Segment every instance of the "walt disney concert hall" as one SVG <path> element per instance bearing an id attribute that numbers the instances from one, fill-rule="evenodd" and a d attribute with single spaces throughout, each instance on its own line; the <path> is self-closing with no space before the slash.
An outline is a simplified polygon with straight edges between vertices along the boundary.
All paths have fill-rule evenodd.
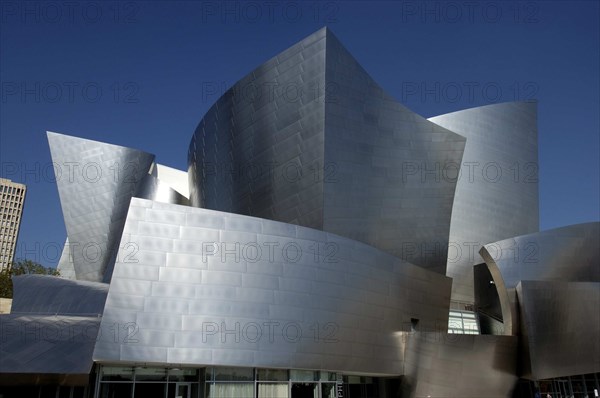
<path id="1" fill-rule="evenodd" d="M 185 172 L 161 165 L 155 155 L 139 150 L 51 132 L 47 134 L 53 163 L 75 162 L 93 170 L 72 179 L 56 178 L 68 238 L 59 265 L 61 277 L 26 275 L 15 277 L 12 313 L 0 316 L 0 397 L 272 398 L 483 397 L 597 397 L 600 386 L 600 225 L 597 221 L 539 232 L 537 119 L 535 102 L 498 103 L 425 119 L 406 108 L 380 88 L 330 31 L 325 27 L 259 66 L 225 92 L 202 118 L 190 141 Z"/>

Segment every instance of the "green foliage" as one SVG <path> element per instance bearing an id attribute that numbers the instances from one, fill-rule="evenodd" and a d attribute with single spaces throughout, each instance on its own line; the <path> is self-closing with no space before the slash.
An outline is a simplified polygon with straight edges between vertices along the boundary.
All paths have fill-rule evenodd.
<path id="1" fill-rule="evenodd" d="M 12 284 L 11 275 L 10 271 L 6 270 L 2 270 L 1 272 L 0 270 L 0 298 L 12 298 Z"/>
<path id="2" fill-rule="evenodd" d="M 49 267 L 45 267 L 40 264 L 30 260 L 21 260 L 13 263 L 11 269 L 0 271 L 0 298 L 12 298 L 13 294 L 13 290 L 12 277 L 15 276 L 27 274 L 36 274 L 58 276 L 60 275 L 57 269 Z"/>

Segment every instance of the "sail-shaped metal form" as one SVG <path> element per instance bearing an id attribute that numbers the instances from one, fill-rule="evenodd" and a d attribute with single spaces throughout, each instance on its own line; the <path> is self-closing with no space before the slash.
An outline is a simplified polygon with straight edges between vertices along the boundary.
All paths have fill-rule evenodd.
<path id="1" fill-rule="evenodd" d="M 218 100 L 201 121 L 191 141 L 188 156 L 190 174 L 191 202 L 195 206 L 276 220 L 331 232 L 363 242 L 437 272 L 445 273 L 446 253 L 456 178 L 444 178 L 443 169 L 460 163 L 466 139 L 423 118 L 401 105 L 380 88 L 330 31 L 324 28 L 273 58 L 239 81 Z"/>
<path id="2" fill-rule="evenodd" d="M 64 217 L 76 279 L 101 282 L 105 279 L 105 273 L 115 255 L 131 198 L 139 188 L 154 159 L 153 155 L 138 150 L 60 134 L 48 132 L 48 140 L 55 168 L 57 185 Z"/>

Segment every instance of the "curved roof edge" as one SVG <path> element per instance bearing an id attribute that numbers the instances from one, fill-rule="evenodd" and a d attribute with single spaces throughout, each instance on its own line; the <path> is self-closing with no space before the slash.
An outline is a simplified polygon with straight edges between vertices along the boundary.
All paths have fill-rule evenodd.
<path id="1" fill-rule="evenodd" d="M 513 105 L 534 106 L 537 113 L 537 108 L 538 102 L 536 98 L 532 100 L 522 101 L 510 101 L 493 103 L 474 107 L 463 109 L 458 110 L 454 111 L 429 117 L 426 119 L 435 123 L 433 119 L 444 116 L 448 116 L 453 115 L 464 112 L 475 110 L 484 110 L 488 109 L 502 106 Z"/>
<path id="2" fill-rule="evenodd" d="M 74 316 L 78 315 L 87 316 L 96 316 L 103 313 L 104 305 L 108 292 L 109 284 L 87 281 L 66 279 L 54 276 L 29 274 L 13 277 L 14 293 L 11 314 L 48 314 Z"/>

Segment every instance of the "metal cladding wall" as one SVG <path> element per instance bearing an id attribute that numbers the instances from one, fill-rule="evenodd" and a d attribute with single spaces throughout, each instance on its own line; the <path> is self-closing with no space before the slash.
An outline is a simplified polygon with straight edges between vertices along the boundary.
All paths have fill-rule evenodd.
<path id="1" fill-rule="evenodd" d="M 141 198 L 158 201 L 164 203 L 169 203 L 185 205 L 189 205 L 189 200 L 160 179 L 148 173 L 144 178 L 140 187 L 135 196 Z"/>
<path id="2" fill-rule="evenodd" d="M 189 187 L 188 176 L 187 172 L 172 168 L 161 164 L 155 163 L 152 169 L 151 175 L 157 178 L 158 180 L 167 185 L 177 192 L 179 194 L 189 200 Z"/>
<path id="3" fill-rule="evenodd" d="M 406 108 L 385 93 L 332 34 L 328 31 L 326 62 L 326 81 L 334 88 L 326 100 L 325 139 L 325 179 L 324 230 L 367 243 L 410 262 L 445 275 L 449 228 L 457 179 L 446 178 L 443 172 L 444 166 L 460 164 L 465 144 L 465 138 L 430 122 Z"/>
<path id="4" fill-rule="evenodd" d="M 404 397 L 424 397 L 503 398 L 512 396 L 512 391 L 518 379 L 515 373 L 518 343 L 517 336 L 463 335 L 440 333 L 416 333 L 408 335 L 405 359 Z"/>
<path id="5" fill-rule="evenodd" d="M 597 247 L 600 237 L 600 223 L 596 222 L 568 226 L 521 236 L 485 245 L 479 252 L 485 260 L 498 292 L 501 306 L 505 334 L 522 335 L 523 351 L 521 368 L 523 377 L 535 379 L 599 372 L 600 346 L 597 342 L 600 329 L 600 254 Z"/>
<path id="6" fill-rule="evenodd" d="M 123 258 L 116 264 L 102 321 L 102 329 L 115 325 L 126 328 L 127 336 L 117 342 L 110 334 L 100 336 L 93 358 L 101 362 L 115 362 L 272 367 L 327 370 L 399 376 L 403 371 L 404 331 L 410 331 L 413 325 L 431 330 L 446 330 L 451 282 L 449 278 L 410 264 L 367 245 L 326 232 L 273 221 L 197 208 L 163 204 L 135 198 L 131 203 L 121 245 L 134 244 L 139 250 L 128 261 Z"/>
<path id="7" fill-rule="evenodd" d="M 154 159 L 154 155 L 133 149 L 55 133 L 47 132 L 53 162 L 61 173 L 56 178 L 69 244 L 70 254 L 76 279 L 100 282 L 110 280 L 110 273 L 120 236 L 125 220 L 130 200 L 147 174 Z"/>
<path id="8" fill-rule="evenodd" d="M 522 364 L 522 376 L 537 380 L 572 375 L 600 372 L 600 282 L 529 281 L 521 281 L 517 287 L 518 299 L 520 307 L 521 331 L 524 348 Z"/>
<path id="9" fill-rule="evenodd" d="M 476 251 L 485 244 L 514 236 L 537 232 L 539 228 L 537 120 L 537 102 L 512 102 L 489 105 L 429 118 L 433 122 L 467 138 L 452 210 L 447 267 L 446 275 L 453 278 L 453 300 L 474 302 L 473 275 L 473 265 L 484 262 Z"/>
<path id="10" fill-rule="evenodd" d="M 221 97 L 203 118 L 191 141 L 188 158 L 192 205 L 200 207 L 275 220 L 323 230 L 364 242 L 416 264 L 444 274 L 451 216 L 456 180 L 442 178 L 441 166 L 460 163 L 465 143 L 464 138 L 413 113 L 385 94 L 343 47 L 330 31 L 324 28 L 267 62 L 237 83 Z M 258 87 L 258 98 L 248 95 L 249 87 Z M 289 98 L 290 87 L 303 94 Z M 427 173 L 437 167 L 439 172 Z"/>
<path id="11" fill-rule="evenodd" d="M 525 280 L 538 281 L 600 282 L 600 254 L 597 249 L 600 238 L 600 222 L 573 225 L 549 230 L 533 234 L 524 235 L 485 245 L 480 252 L 485 261 L 497 287 L 505 326 L 505 333 L 515 335 L 519 332 L 516 289 L 518 283 Z"/>
<path id="12" fill-rule="evenodd" d="M 0 386 L 9 385 L 13 383 L 34 385 L 45 379 L 48 384 L 64 382 L 65 376 L 77 380 L 76 384 L 88 385 L 89 377 L 93 365 L 92 356 L 101 319 L 96 316 L 91 317 L 54 315 L 28 315 L 7 314 L 0 316 L 0 324 L 3 329 L 3 337 L 0 341 Z M 14 374 L 20 374 L 21 379 L 15 379 Z M 62 374 L 62 378 L 56 376 Z"/>
<path id="13" fill-rule="evenodd" d="M 93 366 L 92 355 L 100 325 L 100 320 L 108 290 L 107 284 L 83 281 L 73 281 L 46 275 L 22 275 L 13 278 L 14 288 L 14 295 L 11 314 L 0 315 L 0 385 L 21 384 L 41 384 L 41 380 L 51 383 L 78 384 L 86 385 L 89 381 L 88 376 Z"/>
<path id="14" fill-rule="evenodd" d="M 57 270 L 59 273 L 61 278 L 73 280 L 77 280 L 71 250 L 69 247 L 69 241 L 67 236 L 61 254 L 61 256 L 57 265 Z"/>
<path id="15" fill-rule="evenodd" d="M 82 281 L 76 281 L 45 275 L 21 275 L 13 278 L 14 293 L 11 313 L 16 314 L 30 313 L 41 314 L 52 314 L 71 315 L 78 314 L 92 316 L 98 316 L 102 314 L 108 290 L 108 285 L 102 283 Z"/>
<path id="16" fill-rule="evenodd" d="M 326 29 L 321 29 L 262 65 L 234 85 L 211 107 L 198 126 L 192 138 L 188 153 L 190 199 L 193 206 L 249 215 L 322 229 L 323 185 L 317 171 L 322 168 L 325 112 L 324 98 Z"/>

